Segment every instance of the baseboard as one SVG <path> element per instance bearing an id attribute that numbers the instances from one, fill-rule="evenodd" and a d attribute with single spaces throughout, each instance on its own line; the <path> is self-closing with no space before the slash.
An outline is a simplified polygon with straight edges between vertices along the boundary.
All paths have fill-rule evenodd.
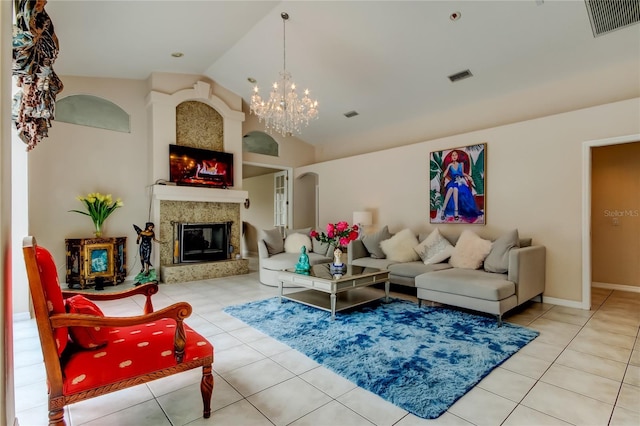
<path id="1" fill-rule="evenodd" d="M 579 309 L 584 309 L 584 308 L 581 301 L 575 301 L 550 297 L 546 296 L 543 296 L 543 302 L 546 303 L 567 307 Z"/>
<path id="2" fill-rule="evenodd" d="M 592 282 L 592 287 L 602 288 L 607 289 L 625 291 L 631 292 L 640 293 L 640 287 L 626 285 L 616 284 L 597 282 Z"/>

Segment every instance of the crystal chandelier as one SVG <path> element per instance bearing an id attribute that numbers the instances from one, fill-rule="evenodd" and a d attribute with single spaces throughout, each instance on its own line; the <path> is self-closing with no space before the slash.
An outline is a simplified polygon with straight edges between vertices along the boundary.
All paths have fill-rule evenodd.
<path id="1" fill-rule="evenodd" d="M 260 95 L 258 85 L 254 87 L 250 105 L 250 112 L 258 116 L 260 123 L 264 120 L 266 129 L 270 134 L 273 129 L 285 136 L 301 133 L 301 128 L 308 125 L 310 120 L 317 118 L 318 114 L 318 102 L 309 98 L 309 89 L 305 90 L 301 99 L 298 94 L 290 73 L 286 71 L 286 21 L 290 18 L 286 12 L 282 12 L 281 16 L 283 20 L 283 70 L 280 74 L 280 79 L 273 84 L 268 100 L 263 100 Z"/>

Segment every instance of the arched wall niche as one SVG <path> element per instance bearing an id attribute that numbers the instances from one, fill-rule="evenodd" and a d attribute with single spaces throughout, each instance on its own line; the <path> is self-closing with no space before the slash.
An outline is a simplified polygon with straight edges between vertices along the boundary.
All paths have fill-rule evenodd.
<path id="1" fill-rule="evenodd" d="M 55 119 L 56 121 L 128 133 L 130 133 L 130 115 L 123 109 L 114 103 L 106 99 L 97 96 L 80 94 L 66 96 L 56 101 L 55 112 Z"/>
<path id="2" fill-rule="evenodd" d="M 269 134 L 259 131 L 252 131 L 243 136 L 243 151 L 248 152 L 279 157 L 279 144 Z"/>
<path id="3" fill-rule="evenodd" d="M 200 101 L 186 101 L 177 105 L 176 110 L 176 141 L 177 145 L 187 146 L 197 148 L 209 149 L 219 151 L 224 151 L 224 143 L 223 138 L 224 132 L 223 119 L 220 113 L 210 106 Z"/>

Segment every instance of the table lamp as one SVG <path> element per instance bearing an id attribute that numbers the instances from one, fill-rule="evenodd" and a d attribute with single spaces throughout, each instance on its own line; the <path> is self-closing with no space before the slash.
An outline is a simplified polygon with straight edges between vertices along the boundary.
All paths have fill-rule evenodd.
<path id="1" fill-rule="evenodd" d="M 358 225 L 359 231 L 358 237 L 360 238 L 362 234 L 364 226 L 371 226 L 373 222 L 372 221 L 372 212 L 368 211 L 357 211 L 353 213 L 353 223 Z"/>

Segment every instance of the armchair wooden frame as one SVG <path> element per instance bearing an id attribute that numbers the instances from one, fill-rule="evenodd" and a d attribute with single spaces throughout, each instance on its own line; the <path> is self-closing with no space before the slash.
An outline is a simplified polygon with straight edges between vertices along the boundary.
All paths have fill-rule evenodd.
<path id="1" fill-rule="evenodd" d="M 42 350 L 49 388 L 48 402 L 50 426 L 65 426 L 64 409 L 66 405 L 134 386 L 202 366 L 201 393 L 204 407 L 202 416 L 209 419 L 211 411 L 211 398 L 214 385 L 212 371 L 213 355 L 182 363 L 187 339 L 183 322 L 192 312 L 192 308 L 187 302 L 179 302 L 154 312 L 151 297 L 158 292 L 158 285 L 154 283 L 144 284 L 134 288 L 120 292 L 99 294 L 61 290 L 64 300 L 79 293 L 88 299 L 98 301 L 115 300 L 141 294 L 146 298 L 143 315 L 127 317 L 102 317 L 91 315 L 62 313 L 50 315 L 36 257 L 36 242 L 34 237 L 28 236 L 23 239 L 23 251 L 29 284 Z M 123 327 L 149 323 L 166 318 L 175 320 L 174 352 L 176 364 L 168 368 L 147 372 L 135 377 L 72 394 L 64 394 L 63 389 L 63 366 L 58 355 L 54 334 L 54 329 L 61 327 L 81 326 L 92 327 Z"/>

